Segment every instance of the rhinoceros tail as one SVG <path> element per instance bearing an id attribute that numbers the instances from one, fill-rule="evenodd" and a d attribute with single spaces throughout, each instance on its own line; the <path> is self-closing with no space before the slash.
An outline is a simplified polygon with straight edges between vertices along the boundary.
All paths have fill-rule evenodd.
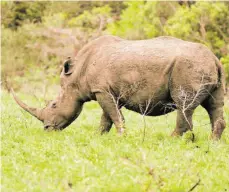
<path id="1" fill-rule="evenodd" d="M 224 93 L 226 92 L 225 77 L 224 71 L 223 67 L 221 63 L 218 59 L 217 57 L 216 59 L 215 59 L 218 72 L 218 81 L 217 88 L 221 86 L 222 86 L 222 87 L 224 91 Z"/>

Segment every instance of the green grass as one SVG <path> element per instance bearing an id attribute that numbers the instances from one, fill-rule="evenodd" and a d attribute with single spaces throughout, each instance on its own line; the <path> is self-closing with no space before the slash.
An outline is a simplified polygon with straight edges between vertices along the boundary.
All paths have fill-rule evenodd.
<path id="1" fill-rule="evenodd" d="M 142 117 L 138 114 L 125 110 L 123 110 L 126 121 L 127 132 L 127 136 L 118 136 L 114 127 L 109 134 L 100 136 L 97 130 L 100 120 L 101 110 L 96 102 L 91 102 L 85 105 L 82 113 L 78 119 L 69 127 L 61 132 L 44 132 L 40 122 L 19 108 L 7 93 L 2 92 L 2 116 L 1 123 L 2 127 L 1 142 L 1 153 L 2 169 L 1 173 L 2 191 L 56 191 L 102 191 L 106 192 L 111 191 L 128 191 L 132 192 L 137 191 L 166 191 L 179 192 L 188 191 L 199 181 L 194 191 L 220 192 L 229 191 L 229 129 L 225 130 L 221 140 L 217 142 L 209 140 L 211 130 L 206 112 L 202 108 L 198 108 L 194 115 L 194 132 L 197 139 L 193 142 L 190 141 L 188 133 L 179 138 L 175 138 L 169 137 L 175 126 L 176 113 L 172 113 L 168 115 L 159 117 L 146 117 L 146 134 L 143 142 L 144 125 Z M 19 95 L 27 103 L 37 103 L 31 97 Z M 225 107 L 225 115 L 228 126 L 229 108 Z"/>

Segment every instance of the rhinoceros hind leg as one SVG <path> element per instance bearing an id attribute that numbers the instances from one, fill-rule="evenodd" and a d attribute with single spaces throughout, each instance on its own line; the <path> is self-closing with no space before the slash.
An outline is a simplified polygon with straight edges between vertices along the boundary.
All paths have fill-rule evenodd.
<path id="1" fill-rule="evenodd" d="M 103 112 L 100 123 L 100 128 L 101 134 L 103 134 L 109 132 L 111 128 L 113 123 L 111 119 L 107 113 L 103 111 Z"/>
<path id="2" fill-rule="evenodd" d="M 172 136 L 180 136 L 187 131 L 190 130 L 192 131 L 193 126 L 192 121 L 193 110 L 186 111 L 178 110 L 177 111 L 177 116 L 176 127 L 172 134 Z"/>
<path id="3" fill-rule="evenodd" d="M 114 123 L 118 133 L 121 134 L 123 134 L 125 129 L 124 128 L 124 118 L 120 109 L 116 101 L 114 96 L 108 93 L 96 93 L 96 98 L 98 102 L 106 114 L 108 114 L 113 123 Z"/>
<path id="4" fill-rule="evenodd" d="M 210 118 L 211 123 L 212 127 L 212 139 L 218 140 L 219 139 L 220 139 L 224 129 L 225 129 L 226 125 L 226 123 L 223 116 L 224 97 L 224 95 L 223 88 L 221 87 L 220 87 L 214 91 L 202 104 L 202 105 L 206 110 L 207 111 Z"/>

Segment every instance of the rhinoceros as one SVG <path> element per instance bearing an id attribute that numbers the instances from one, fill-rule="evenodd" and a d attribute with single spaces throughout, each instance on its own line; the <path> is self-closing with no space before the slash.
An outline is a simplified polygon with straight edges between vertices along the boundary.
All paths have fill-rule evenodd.
<path id="1" fill-rule="evenodd" d="M 81 49 L 75 58 L 68 58 L 64 63 L 60 77 L 61 85 L 61 90 L 56 99 L 50 102 L 47 106 L 42 109 L 33 108 L 26 105 L 12 92 L 15 100 L 22 108 L 44 123 L 44 130 L 62 130 L 72 123 L 80 114 L 84 103 L 93 100 L 97 101 L 103 110 L 100 125 L 101 134 L 109 131 L 114 123 L 118 133 L 122 134 L 125 130 L 124 119 L 121 110 L 122 107 L 141 114 L 149 116 L 159 116 L 177 110 L 177 114 L 176 127 L 172 134 L 173 136 L 180 135 L 193 128 L 192 117 L 194 110 L 200 105 L 205 108 L 209 115 L 212 126 L 212 137 L 219 140 L 226 125 L 223 115 L 224 97 L 224 85 L 225 81 L 223 68 L 221 64 L 214 54 L 205 46 L 201 44 L 186 41 L 172 37 L 164 36 L 146 40 L 127 40 L 114 36 L 107 35 L 98 38 L 90 42 Z"/>

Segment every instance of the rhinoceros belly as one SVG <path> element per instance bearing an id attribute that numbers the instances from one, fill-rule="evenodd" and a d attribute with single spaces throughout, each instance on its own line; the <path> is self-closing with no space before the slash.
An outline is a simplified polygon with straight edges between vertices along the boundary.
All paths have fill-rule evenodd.
<path id="1" fill-rule="evenodd" d="M 169 101 L 162 100 L 155 102 L 151 102 L 153 101 L 146 100 L 145 102 L 137 103 L 130 102 L 126 102 L 123 106 L 127 109 L 133 111 L 134 111 L 143 115 L 148 116 L 158 116 L 166 114 L 175 110 L 176 108 L 175 104 L 171 101 L 167 100 Z"/>
<path id="2" fill-rule="evenodd" d="M 169 91 L 165 86 L 161 86 L 160 88 L 150 89 L 151 88 L 139 90 L 136 92 L 123 98 L 121 101 L 123 107 L 125 107 L 125 108 L 136 112 L 147 116 L 157 116 L 166 114 L 175 110 L 177 108 L 176 107 L 170 96 Z"/>

